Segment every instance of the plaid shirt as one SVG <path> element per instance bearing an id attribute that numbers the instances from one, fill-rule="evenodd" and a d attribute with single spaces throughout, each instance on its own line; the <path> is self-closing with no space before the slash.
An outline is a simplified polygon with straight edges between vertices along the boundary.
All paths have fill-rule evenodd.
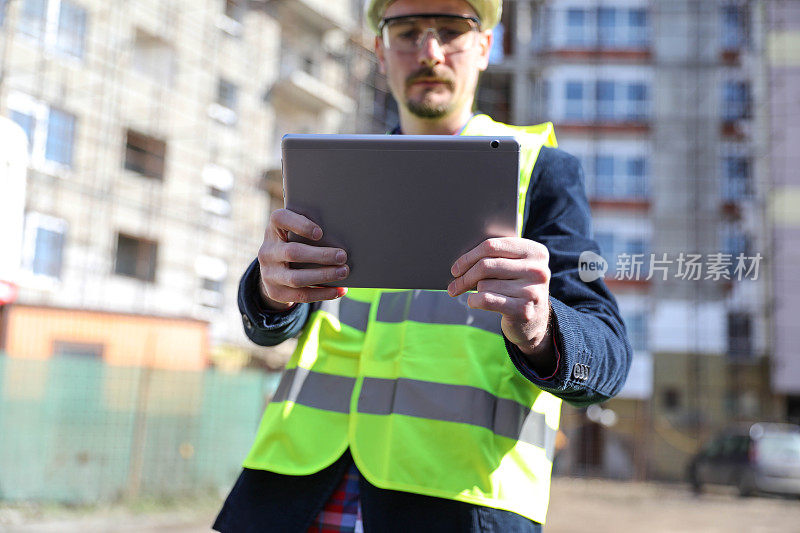
<path id="1" fill-rule="evenodd" d="M 350 467 L 333 493 L 306 533 L 362 533 L 361 509 L 359 499 L 359 484 L 360 474 L 353 462 Z"/>

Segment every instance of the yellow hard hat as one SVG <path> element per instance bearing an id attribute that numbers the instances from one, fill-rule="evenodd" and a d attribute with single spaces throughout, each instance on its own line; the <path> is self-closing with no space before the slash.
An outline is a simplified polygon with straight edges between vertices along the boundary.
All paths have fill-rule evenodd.
<path id="1" fill-rule="evenodd" d="M 502 0 L 465 0 L 472 6 L 481 22 L 481 29 L 492 29 L 499 23 L 502 11 Z M 366 0 L 365 15 L 369 26 L 376 35 L 380 33 L 379 28 L 379 24 L 382 19 L 387 6 L 394 0 Z"/>

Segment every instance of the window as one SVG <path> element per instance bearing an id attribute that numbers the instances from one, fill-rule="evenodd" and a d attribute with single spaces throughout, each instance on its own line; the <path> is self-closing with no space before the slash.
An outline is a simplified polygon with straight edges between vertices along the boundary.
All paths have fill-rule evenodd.
<path id="1" fill-rule="evenodd" d="M 560 22 L 554 27 L 551 43 L 556 47 L 561 46 L 585 48 L 599 47 L 605 49 L 645 48 L 649 43 L 648 13 L 646 8 L 627 8 L 602 6 L 594 9 L 575 7 L 555 11 L 556 16 L 551 18 Z"/>
<path id="2" fill-rule="evenodd" d="M 722 196 L 724 200 L 732 201 L 750 198 L 753 194 L 750 160 L 746 157 L 740 156 L 726 156 L 722 158 Z"/>
<path id="3" fill-rule="evenodd" d="M 648 115 L 648 94 L 647 87 L 644 83 L 634 82 L 627 85 L 627 107 L 626 118 L 633 120 L 640 120 L 645 119 Z"/>
<path id="4" fill-rule="evenodd" d="M 76 57 L 82 57 L 84 49 L 84 38 L 86 31 L 86 10 L 78 6 L 62 0 L 60 4 L 56 45 L 57 49 Z"/>
<path id="5" fill-rule="evenodd" d="M 646 9 L 631 9 L 628 11 L 629 33 L 629 44 L 634 47 L 643 47 L 648 45 L 648 22 Z"/>
<path id="6" fill-rule="evenodd" d="M 198 276 L 200 280 L 199 303 L 205 307 L 214 308 L 221 308 L 224 301 L 224 285 L 227 275 L 228 267 L 224 260 L 214 257 L 201 255 L 196 259 L 195 268 Z"/>
<path id="7" fill-rule="evenodd" d="M 61 278 L 67 224 L 64 220 L 37 213 L 31 212 L 26 217 L 26 224 L 23 242 L 23 253 L 22 268 L 35 276 L 56 279 Z"/>
<path id="8" fill-rule="evenodd" d="M 135 278 L 144 281 L 151 282 L 155 281 L 155 277 L 157 256 L 157 244 L 156 242 L 119 233 L 117 237 L 117 242 L 114 274 Z"/>
<path id="9" fill-rule="evenodd" d="M 625 314 L 623 318 L 626 327 L 626 331 L 632 347 L 634 351 L 647 351 L 647 318 L 645 313 L 637 312 L 638 313 Z"/>
<path id="10" fill-rule="evenodd" d="M 18 27 L 20 32 L 40 41 L 46 48 L 51 49 L 79 58 L 83 56 L 87 22 L 87 12 L 85 8 L 66 0 L 23 0 L 21 5 L 19 23 Z"/>
<path id="11" fill-rule="evenodd" d="M 28 136 L 31 159 L 34 164 L 40 164 L 45 161 L 51 162 L 63 167 L 72 167 L 76 124 L 75 116 L 65 111 L 49 106 L 22 93 L 11 93 L 8 101 L 10 118 L 22 127 Z"/>
<path id="12" fill-rule="evenodd" d="M 104 344 L 94 343 L 81 343 L 61 341 L 55 341 L 53 344 L 53 357 L 84 357 L 96 359 L 102 359 L 104 348 Z"/>
<path id="13" fill-rule="evenodd" d="M 751 248 L 750 243 L 750 237 L 743 231 L 734 225 L 728 225 L 722 229 L 723 236 L 722 239 L 722 253 L 731 254 L 733 264 L 731 267 L 732 270 L 736 263 L 736 258 L 739 254 L 743 254 L 748 257 Z"/>
<path id="14" fill-rule="evenodd" d="M 619 38 L 616 34 L 616 25 L 617 9 L 606 7 L 602 7 L 598 9 L 598 33 L 598 41 L 600 45 L 605 47 L 615 45 Z"/>
<path id="15" fill-rule="evenodd" d="M 598 80 L 596 86 L 597 113 L 596 114 L 598 119 L 608 119 L 612 118 L 616 115 L 615 108 L 615 83 L 612 81 Z"/>
<path id="16" fill-rule="evenodd" d="M 614 156 L 598 155 L 595 160 L 595 180 L 594 195 L 600 197 L 607 198 L 615 196 L 615 191 Z"/>
<path id="17" fill-rule="evenodd" d="M 234 177 L 232 172 L 226 168 L 219 165 L 210 164 L 205 166 L 202 173 L 202 177 L 207 189 L 201 205 L 204 210 L 219 216 L 229 216 L 231 212 L 230 196 L 234 181 Z"/>
<path id="18" fill-rule="evenodd" d="M 664 389 L 662 395 L 664 407 L 666 410 L 673 411 L 680 409 L 681 405 L 681 397 L 680 392 L 677 388 L 673 387 L 669 387 Z"/>
<path id="19" fill-rule="evenodd" d="M 737 312 L 730 312 L 727 317 L 727 333 L 728 355 L 732 357 L 750 357 L 752 354 L 752 321 L 749 313 Z"/>
<path id="20" fill-rule="evenodd" d="M 242 0 L 225 0 L 224 13 L 227 17 L 239 23 L 241 23 L 243 20 L 245 9 Z"/>
<path id="21" fill-rule="evenodd" d="M 737 258 L 741 255 L 747 258 L 753 255 L 752 237 L 736 223 L 730 223 L 725 225 L 720 229 L 721 245 L 721 253 L 729 256 L 719 270 L 726 273 L 731 280 L 736 280 L 738 276 L 744 276 L 746 271 L 746 266 L 738 264 L 741 263 Z"/>
<path id="22" fill-rule="evenodd" d="M 586 168 L 590 173 L 587 190 L 590 197 L 605 199 L 644 199 L 648 197 L 648 169 L 647 160 L 644 156 L 634 155 L 625 156 L 620 154 L 614 155 L 604 153 L 595 155 L 593 176 L 591 173 L 592 167 Z"/>
<path id="23" fill-rule="evenodd" d="M 619 267 L 625 267 L 625 279 L 645 279 L 649 270 L 649 258 L 648 251 L 649 245 L 646 238 L 638 235 L 627 235 L 606 231 L 597 231 L 593 237 L 600 247 L 602 257 L 608 262 L 609 267 L 606 278 L 615 276 Z M 619 256 L 624 254 L 628 256 L 636 256 L 637 269 L 631 268 L 633 261 L 630 257 L 624 258 L 625 266 Z"/>
<path id="24" fill-rule="evenodd" d="M 567 32 L 566 41 L 568 45 L 582 46 L 587 44 L 589 40 L 586 29 L 586 13 L 583 9 L 575 8 L 567 9 L 566 19 L 567 27 Z"/>
<path id="25" fill-rule="evenodd" d="M 747 25 L 746 14 L 744 8 L 740 6 L 723 6 L 721 9 L 721 44 L 723 50 L 735 50 L 739 49 L 747 44 Z"/>
<path id="26" fill-rule="evenodd" d="M 43 39 L 46 24 L 47 12 L 47 0 L 24 0 L 21 6 L 19 17 L 18 28 L 21 33 L 37 39 Z"/>
<path id="27" fill-rule="evenodd" d="M 20 126 L 25 131 L 28 141 L 29 154 L 32 152 L 35 127 L 36 124 L 34 115 L 27 114 L 19 111 L 11 110 L 10 114 L 10 118 Z"/>
<path id="28" fill-rule="evenodd" d="M 217 99 L 217 103 L 231 110 L 236 111 L 238 99 L 238 90 L 237 86 L 224 79 L 220 79 L 218 84 Z"/>
<path id="29" fill-rule="evenodd" d="M 138 173 L 145 176 L 157 179 L 163 179 L 165 164 L 166 142 L 132 130 L 127 130 L 126 141 L 126 148 L 124 168 Z"/>
<path id="30" fill-rule="evenodd" d="M 584 90 L 582 82 L 576 81 L 568 81 L 565 85 L 566 106 L 565 117 L 569 119 L 583 119 L 585 116 L 583 97 Z"/>
<path id="31" fill-rule="evenodd" d="M 210 105 L 208 111 L 208 115 L 219 122 L 228 126 L 232 126 L 236 124 L 238 118 L 236 110 L 238 103 L 238 89 L 236 85 L 224 79 L 220 78 L 217 87 L 217 95 L 216 102 Z"/>
<path id="32" fill-rule="evenodd" d="M 726 81 L 723 86 L 723 119 L 727 121 L 732 121 L 749 118 L 750 116 L 750 95 L 749 84 L 745 81 Z"/>
<path id="33" fill-rule="evenodd" d="M 46 159 L 60 163 L 66 166 L 72 166 L 72 147 L 74 135 L 75 121 L 74 116 L 62 111 L 51 108 L 49 114 L 47 125 L 47 136 L 45 148 L 45 155 Z"/>
<path id="34" fill-rule="evenodd" d="M 205 290 L 221 293 L 223 289 L 223 280 L 213 280 L 205 278 L 202 281 L 202 288 Z"/>
<path id="35" fill-rule="evenodd" d="M 627 186 L 626 195 L 635 198 L 645 198 L 649 195 L 648 186 L 647 160 L 643 157 L 633 157 L 627 159 Z"/>
<path id="36" fill-rule="evenodd" d="M 564 102 L 563 115 L 564 119 L 585 121 L 596 120 L 608 122 L 644 121 L 650 116 L 649 88 L 647 82 L 608 79 L 592 80 L 581 80 L 569 79 L 564 82 Z"/>

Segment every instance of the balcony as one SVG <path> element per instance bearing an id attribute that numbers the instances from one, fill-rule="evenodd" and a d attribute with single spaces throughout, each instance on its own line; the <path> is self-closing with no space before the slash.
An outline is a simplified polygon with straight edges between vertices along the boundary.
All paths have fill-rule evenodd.
<path id="1" fill-rule="evenodd" d="M 323 0 L 280 0 L 278 7 L 278 20 L 285 21 L 291 24 L 301 24 L 319 34 L 338 29 L 348 31 L 354 26 L 353 21 L 334 9 L 323 7 L 327 5 L 336 5 L 336 2 L 327 2 Z"/>
<path id="2" fill-rule="evenodd" d="M 269 97 L 277 106 L 286 105 L 313 112 L 320 112 L 331 109 L 344 113 L 352 112 L 355 107 L 354 101 L 346 95 L 313 76 L 302 70 L 295 70 L 279 79 L 269 92 Z"/>
<path id="3" fill-rule="evenodd" d="M 649 212 L 651 205 L 651 201 L 646 198 L 610 198 L 591 196 L 589 197 L 591 210 L 602 209 L 627 211 L 637 213 L 645 213 Z"/>
<path id="4" fill-rule="evenodd" d="M 325 60 L 316 51 L 305 54 L 285 43 L 281 56 L 281 62 L 279 79 L 270 90 L 268 96 L 276 105 L 282 105 L 296 108 L 312 112 L 320 112 L 331 109 L 344 113 L 352 112 L 356 106 L 354 100 L 338 89 L 335 85 L 344 83 L 344 79 L 334 79 L 336 66 L 342 69 L 341 65 L 325 64 Z M 330 63 L 334 60 L 326 60 Z"/>
<path id="5" fill-rule="evenodd" d="M 652 58 L 652 51 L 648 48 L 612 49 L 599 47 L 591 48 L 565 46 L 558 48 L 550 48 L 542 51 L 542 55 L 556 63 L 560 63 L 566 61 L 570 61 L 596 63 L 618 62 L 636 64 L 649 63 Z"/>
<path id="6" fill-rule="evenodd" d="M 555 129 L 557 134 L 581 134 L 592 135 L 615 134 L 626 134 L 645 135 L 650 133 L 651 127 L 649 121 L 640 120 L 622 121 L 605 121 L 598 119 L 584 120 L 566 119 L 555 122 Z"/>

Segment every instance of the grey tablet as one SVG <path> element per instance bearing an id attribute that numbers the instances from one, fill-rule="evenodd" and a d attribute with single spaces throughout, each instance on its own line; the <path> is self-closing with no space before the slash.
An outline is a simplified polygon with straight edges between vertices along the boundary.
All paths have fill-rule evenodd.
<path id="1" fill-rule="evenodd" d="M 302 214 L 320 225 L 325 233 L 319 245 L 341 247 L 347 251 L 350 275 L 345 281 L 329 284 L 350 287 L 445 290 L 452 277 L 450 269 L 455 260 L 489 237 L 516 236 L 519 143 L 512 137 L 371 135 L 285 135 L 282 141 L 283 187 L 286 208 Z M 292 234 L 291 240 L 311 242 Z"/>

